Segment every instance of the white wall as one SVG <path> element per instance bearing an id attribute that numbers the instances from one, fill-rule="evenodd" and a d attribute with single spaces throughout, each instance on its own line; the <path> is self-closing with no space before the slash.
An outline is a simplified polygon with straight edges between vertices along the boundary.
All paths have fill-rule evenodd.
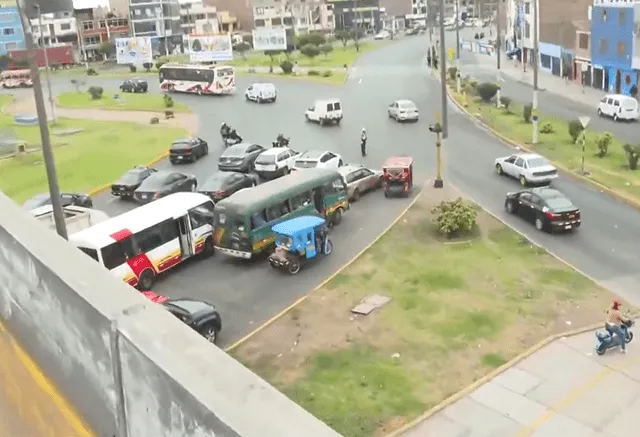
<path id="1" fill-rule="evenodd" d="M 533 49 L 534 45 L 533 41 L 534 35 L 534 1 L 537 1 L 539 8 L 539 0 L 525 0 L 525 22 L 528 26 L 525 23 L 525 29 L 528 27 L 529 29 L 529 34 L 527 38 L 526 32 L 523 41 L 523 47 L 530 49 Z M 540 15 L 538 12 L 538 36 L 539 38 L 540 25 L 539 27 Z M 528 15 L 527 12 L 527 2 L 529 4 Z M 561 1 L 563 0 L 556 0 Z"/>
<path id="2" fill-rule="evenodd" d="M 57 18 L 53 19 L 43 15 L 42 20 L 42 34 L 45 38 L 57 36 L 57 37 L 76 34 L 78 33 L 77 22 L 74 17 Z M 39 38 L 41 37 L 40 23 L 39 19 L 32 19 L 31 21 L 34 37 Z M 50 24 L 53 24 L 53 35 L 50 33 Z"/>

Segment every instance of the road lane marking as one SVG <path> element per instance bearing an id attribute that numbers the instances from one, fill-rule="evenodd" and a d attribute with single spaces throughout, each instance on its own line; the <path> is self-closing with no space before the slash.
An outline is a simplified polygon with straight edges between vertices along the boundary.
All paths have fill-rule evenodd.
<path id="1" fill-rule="evenodd" d="M 358 84 L 361 84 L 362 82 L 362 78 L 360 78 L 358 82 Z"/>

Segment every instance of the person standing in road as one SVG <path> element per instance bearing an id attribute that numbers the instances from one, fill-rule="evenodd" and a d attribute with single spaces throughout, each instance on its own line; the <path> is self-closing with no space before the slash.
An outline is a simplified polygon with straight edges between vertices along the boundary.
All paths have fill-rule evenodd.
<path id="1" fill-rule="evenodd" d="M 366 130 L 363 126 L 362 130 L 360 140 L 361 138 L 361 153 L 362 157 L 367 157 L 366 148 L 367 137 Z"/>

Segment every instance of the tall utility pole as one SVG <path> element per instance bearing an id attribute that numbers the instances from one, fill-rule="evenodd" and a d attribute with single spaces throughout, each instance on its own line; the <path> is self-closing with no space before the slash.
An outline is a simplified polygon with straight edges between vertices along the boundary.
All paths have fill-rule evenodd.
<path id="1" fill-rule="evenodd" d="M 444 12 L 445 8 L 445 0 L 439 0 L 440 12 L 439 16 L 440 34 L 439 54 L 441 90 L 441 102 L 442 110 L 441 108 L 442 128 L 442 139 L 446 139 L 448 136 L 448 115 L 447 111 L 446 68 L 446 59 L 447 61 L 445 38 Z"/>
<path id="2" fill-rule="evenodd" d="M 461 89 L 461 85 L 460 60 L 460 32 L 459 34 L 461 14 L 459 7 L 459 0 L 456 0 L 456 46 L 455 50 L 456 60 L 456 92 L 460 93 Z"/>
<path id="3" fill-rule="evenodd" d="M 501 54 L 502 45 L 501 28 L 501 0 L 497 0 L 496 17 L 496 24 L 497 28 L 496 35 L 496 49 L 495 47 L 497 62 L 497 71 L 496 75 L 497 81 L 497 85 L 496 104 L 499 109 L 501 106 Z"/>
<path id="4" fill-rule="evenodd" d="M 60 190 L 58 184 L 54 158 L 51 143 L 44 97 L 36 57 L 36 53 L 37 49 L 34 42 L 34 37 L 30 23 L 24 9 L 24 0 L 17 0 L 17 6 L 24 33 L 29 65 L 32 77 L 36 110 L 40 130 L 42 146 L 42 152 L 46 170 L 53 213 L 57 233 L 63 238 L 67 240 L 67 229 L 61 202 Z"/>
<path id="5" fill-rule="evenodd" d="M 534 17 L 533 24 L 533 47 L 533 86 L 532 109 L 532 126 L 533 130 L 532 135 L 532 144 L 538 144 L 538 116 L 537 112 L 538 102 L 538 61 L 539 63 L 538 55 L 539 51 L 538 18 L 538 0 L 533 0 L 533 13 Z"/>
<path id="6" fill-rule="evenodd" d="M 43 51 L 44 56 L 45 68 L 45 77 L 47 84 L 52 121 L 53 119 L 54 123 L 56 119 L 55 114 L 55 104 L 53 95 L 52 90 L 49 69 L 49 65 L 47 47 L 44 42 L 44 35 L 42 21 L 42 15 L 40 6 L 36 3 L 33 7 L 37 10 L 38 16 L 38 20 L 40 39 L 40 45 Z"/>

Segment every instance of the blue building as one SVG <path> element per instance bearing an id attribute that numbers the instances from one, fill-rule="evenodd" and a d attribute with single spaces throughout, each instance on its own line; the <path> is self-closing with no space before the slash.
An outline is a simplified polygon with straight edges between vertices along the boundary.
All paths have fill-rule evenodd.
<path id="1" fill-rule="evenodd" d="M 633 57 L 635 41 L 635 20 L 633 2 L 616 2 L 596 0 L 591 13 L 591 60 L 594 71 L 594 76 L 597 76 L 597 70 L 601 70 L 605 87 L 611 93 L 630 95 L 630 90 L 638 81 L 638 75 L 633 64 Z"/>
<path id="2" fill-rule="evenodd" d="M 3 55 L 10 51 L 24 49 L 25 47 L 25 40 L 21 20 L 16 6 L 0 6 L 0 55 Z"/>

